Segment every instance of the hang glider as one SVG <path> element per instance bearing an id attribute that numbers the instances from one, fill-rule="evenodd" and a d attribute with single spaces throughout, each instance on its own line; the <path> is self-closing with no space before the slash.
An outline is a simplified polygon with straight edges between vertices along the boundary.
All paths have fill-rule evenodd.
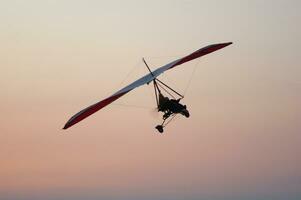
<path id="1" fill-rule="evenodd" d="M 153 71 L 150 70 L 148 66 L 150 73 L 137 80 L 125 87 L 121 89 L 109 97 L 90 106 L 82 110 L 70 118 L 63 128 L 66 129 L 81 121 L 116 100 L 132 90 L 138 87 L 149 83 L 153 81 L 156 94 L 156 98 L 157 102 L 158 110 L 164 112 L 163 121 L 162 125 L 158 125 L 157 128 L 159 132 L 163 132 L 164 123 L 167 118 L 171 115 L 175 114 L 180 113 L 186 116 L 186 117 L 190 115 L 186 111 L 186 105 L 184 110 L 184 107 L 179 103 L 180 99 L 174 100 L 174 102 L 170 101 L 164 102 L 164 98 L 169 100 L 168 98 L 163 96 L 159 87 L 159 86 L 163 87 L 167 87 L 174 92 L 176 92 L 169 87 L 165 84 L 157 79 L 158 76 L 166 71 L 175 67 L 182 64 L 203 56 L 223 48 L 227 46 L 232 44 L 232 41 L 227 43 L 223 43 L 210 45 L 200 49 L 182 58 L 178 59 L 159 68 Z M 166 103 L 165 107 L 159 108 L 163 106 L 162 102 Z M 175 104 L 177 100 L 178 104 Z M 174 109 L 178 107 L 180 109 Z"/>

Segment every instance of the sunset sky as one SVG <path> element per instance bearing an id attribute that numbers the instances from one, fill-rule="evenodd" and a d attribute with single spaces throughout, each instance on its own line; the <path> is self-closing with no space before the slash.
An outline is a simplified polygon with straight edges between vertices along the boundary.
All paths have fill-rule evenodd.
<path id="1" fill-rule="evenodd" d="M 301 1 L 297 0 L 194 0 L 109 1 L 49 0 L 1 0 L 0 5 L 0 112 L 0 200 L 7 200 L 200 200 L 301 200 L 301 63 L 300 57 L 301 41 Z M 155 103 L 152 86 L 143 86 L 125 96 L 114 104 L 107 107 L 67 130 L 61 130 L 67 120 L 78 111 L 109 96 L 128 83 L 148 73 L 140 58 L 145 57 L 152 70 L 207 45 L 222 42 L 234 42 L 230 46 L 189 63 L 177 67 L 162 75 L 161 79 L 183 93 L 195 68 L 192 78 L 183 101 L 187 106 L 192 116 L 188 119 L 179 115 L 168 127 L 162 135 L 153 128 L 161 121 L 161 115 L 154 111 Z"/>

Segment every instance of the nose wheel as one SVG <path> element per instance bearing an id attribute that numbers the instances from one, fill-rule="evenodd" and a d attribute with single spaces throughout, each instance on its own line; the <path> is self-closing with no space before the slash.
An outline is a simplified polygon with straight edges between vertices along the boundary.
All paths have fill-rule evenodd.
<path id="1" fill-rule="evenodd" d="M 161 125 L 157 125 L 155 128 L 161 133 L 165 132 L 164 131 L 163 126 Z"/>
<path id="2" fill-rule="evenodd" d="M 163 121 L 161 125 L 157 125 L 155 128 L 159 131 L 157 132 L 163 133 L 164 131 L 164 127 L 173 120 L 176 115 L 177 114 L 172 113 L 171 115 L 170 113 L 171 117 L 168 121 L 167 118 L 163 118 Z"/>

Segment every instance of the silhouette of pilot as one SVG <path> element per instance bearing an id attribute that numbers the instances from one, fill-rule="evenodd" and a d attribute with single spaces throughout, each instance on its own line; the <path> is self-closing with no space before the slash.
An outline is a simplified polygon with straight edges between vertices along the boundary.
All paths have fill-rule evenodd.
<path id="1" fill-rule="evenodd" d="M 159 103 L 158 110 L 164 112 L 163 119 L 167 119 L 172 113 L 178 113 L 180 112 L 184 109 L 186 109 L 186 107 L 179 103 L 180 99 L 168 99 L 170 98 L 163 96 L 160 92 L 159 94 Z"/>

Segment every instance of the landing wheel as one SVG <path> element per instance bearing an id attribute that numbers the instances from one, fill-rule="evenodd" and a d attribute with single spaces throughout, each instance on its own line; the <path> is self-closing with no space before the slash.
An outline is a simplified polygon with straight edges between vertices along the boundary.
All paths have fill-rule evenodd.
<path id="1" fill-rule="evenodd" d="M 163 133 L 164 129 L 163 131 L 163 126 L 161 125 L 157 125 L 155 128 L 161 133 Z"/>

